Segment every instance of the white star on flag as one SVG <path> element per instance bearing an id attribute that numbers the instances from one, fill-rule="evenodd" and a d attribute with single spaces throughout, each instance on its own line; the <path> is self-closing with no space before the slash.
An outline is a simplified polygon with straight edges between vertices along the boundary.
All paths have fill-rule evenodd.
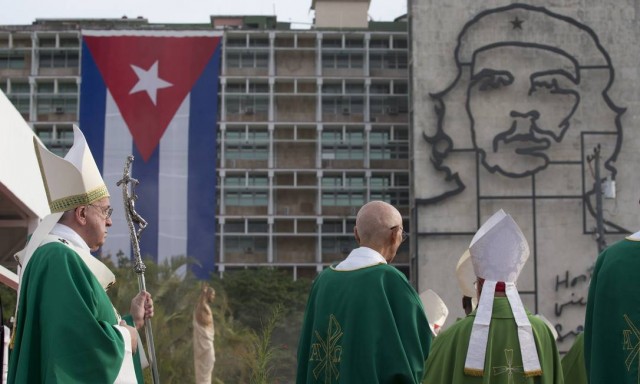
<path id="1" fill-rule="evenodd" d="M 174 85 L 158 77 L 158 61 L 155 61 L 151 67 L 147 71 L 135 65 L 130 65 L 138 77 L 138 81 L 129 93 L 130 95 L 139 92 L 146 91 L 155 106 L 156 105 L 157 91 L 160 89 L 173 86 Z"/>

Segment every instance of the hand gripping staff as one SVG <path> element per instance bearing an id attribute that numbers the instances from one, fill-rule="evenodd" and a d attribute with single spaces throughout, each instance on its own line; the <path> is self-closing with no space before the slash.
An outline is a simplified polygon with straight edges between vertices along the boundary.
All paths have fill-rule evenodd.
<path id="1" fill-rule="evenodd" d="M 123 178 L 117 182 L 117 186 L 122 186 L 124 207 L 127 224 L 128 224 L 130 237 L 135 260 L 134 266 L 134 270 L 138 276 L 139 287 L 140 291 L 146 291 L 146 287 L 144 274 L 146 267 L 141 258 L 139 242 L 141 232 L 147 227 L 147 222 L 135 211 L 135 201 L 138 197 L 135 193 L 135 187 L 140 181 L 131 177 L 131 165 L 134 159 L 133 155 L 129 155 L 125 164 Z M 145 319 L 145 331 L 146 341 L 149 352 L 149 357 L 152 370 L 152 378 L 154 384 L 160 384 L 158 372 L 156 356 L 150 318 Z M 138 224 L 138 229 L 136 230 L 135 224 Z"/>

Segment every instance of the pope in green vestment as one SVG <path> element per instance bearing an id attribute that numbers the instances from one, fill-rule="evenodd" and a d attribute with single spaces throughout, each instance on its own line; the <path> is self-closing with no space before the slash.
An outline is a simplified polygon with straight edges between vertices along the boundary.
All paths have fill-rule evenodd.
<path id="1" fill-rule="evenodd" d="M 563 369 L 563 373 L 565 384 L 588 384 L 584 359 L 584 332 L 581 332 L 576 338 L 571 348 L 564 356 L 561 361 Z"/>
<path id="2" fill-rule="evenodd" d="M 74 250 L 61 241 L 44 244 L 35 251 L 23 273 L 14 348 L 10 353 L 8 383 L 113 383 L 119 373 L 123 360 L 125 345 L 122 335 L 114 326 L 117 322 L 116 313 L 104 289 L 87 265 Z M 142 383 L 138 359 L 136 374 L 138 382 Z"/>
<path id="3" fill-rule="evenodd" d="M 611 383 L 620 384 L 631 383 L 636 384 L 640 382 L 640 264 L 640 231 L 610 246 L 601 253 L 596 262 L 589 288 L 585 321 L 584 340 L 584 355 L 587 374 L 590 383 Z"/>
<path id="4" fill-rule="evenodd" d="M 324 270 L 315 280 L 308 301 L 298 349 L 298 360 L 297 383 L 346 383 L 350 384 L 401 383 L 419 383 L 422 378 L 431 340 L 431 331 L 419 297 L 404 275 L 389 264 L 383 263 L 347 270 L 338 270 L 333 267 Z M 351 253 L 374 252 L 362 246 Z"/>
<path id="5" fill-rule="evenodd" d="M 484 372 L 484 376 L 477 376 L 465 375 L 464 371 L 466 354 L 477 309 L 442 332 L 435 338 L 427 363 L 424 384 L 458 384 L 463 383 L 476 384 L 507 384 L 526 383 L 555 384 L 563 383 L 561 363 L 553 335 L 544 321 L 527 312 L 527 316 L 531 324 L 543 375 L 525 378 L 524 374 L 516 323 L 508 299 L 504 297 L 495 297 L 493 301 L 493 307 L 489 332 Z"/>

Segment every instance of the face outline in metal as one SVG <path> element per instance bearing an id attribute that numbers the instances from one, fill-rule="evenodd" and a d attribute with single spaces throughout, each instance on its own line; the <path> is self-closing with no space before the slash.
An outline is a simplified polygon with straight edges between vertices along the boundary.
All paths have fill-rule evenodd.
<path id="1" fill-rule="evenodd" d="M 578 86 L 580 81 L 577 62 L 563 52 L 546 47 L 511 44 L 489 46 L 474 53 L 471 69 L 471 78 L 467 90 L 466 110 L 469 117 L 473 143 L 480 156 L 483 165 L 491 172 L 497 172 L 510 177 L 523 177 L 533 174 L 547 167 L 551 160 L 548 150 L 552 146 L 560 144 L 571 125 L 571 121 L 580 101 Z M 501 113 L 488 115 L 481 112 L 498 109 Z"/>
<path id="2" fill-rule="evenodd" d="M 491 172 L 511 178 L 521 178 L 538 174 L 556 160 L 548 154 L 552 150 L 570 148 L 577 153 L 585 134 L 607 135 L 610 149 L 603 157 L 604 168 L 615 178 L 617 171 L 614 165 L 622 144 L 622 127 L 620 118 L 626 109 L 616 106 L 607 94 L 614 81 L 614 70 L 609 56 L 592 29 L 571 18 L 551 12 L 545 8 L 516 3 L 504 7 L 485 10 L 466 23 L 460 32 L 454 56 L 458 73 L 454 81 L 442 91 L 429 94 L 435 104 L 437 120 L 436 131 L 424 132 L 423 137 L 431 147 L 430 162 L 437 171 L 442 173 L 448 186 L 440 194 L 420 199 L 420 203 L 433 204 L 460 193 L 466 188 L 465 182 L 451 165 L 449 158 L 450 154 L 476 151 L 480 165 Z M 503 106 L 491 107 L 501 109 L 502 125 L 488 132 L 491 142 L 485 136 L 479 137 L 480 130 L 488 125 L 481 118 L 482 108 L 475 98 L 477 90 L 481 83 L 481 68 L 493 54 L 503 54 L 510 49 L 516 56 L 530 56 L 534 52 L 550 58 L 552 63 L 529 74 L 529 87 L 539 83 L 538 91 L 546 91 L 549 96 L 565 98 L 559 106 L 565 111 L 556 115 L 561 117 L 549 124 L 544 107 L 533 108 L 524 112 Z M 532 20 L 556 25 L 571 31 L 590 44 L 589 55 L 585 54 L 575 47 L 563 46 L 572 49 L 572 53 L 553 45 L 556 36 L 547 33 L 543 43 L 533 41 L 540 35 L 526 35 L 534 25 Z M 588 119 L 573 125 L 580 102 L 597 100 L 611 117 L 607 123 L 594 127 Z M 535 144 L 524 144 L 518 149 L 518 140 L 528 138 L 509 132 L 525 126 L 513 126 L 513 120 L 528 120 L 529 132 L 535 132 L 530 137 Z M 497 33 L 503 33 L 503 37 L 484 43 L 482 37 L 474 36 L 478 28 L 493 28 L 495 20 L 503 20 L 503 24 L 495 26 Z M 452 135 L 451 129 L 464 133 L 465 128 L 469 131 L 473 148 L 461 147 L 457 137 Z M 511 163 L 499 158 L 505 144 L 511 144 Z M 452 102 L 450 95 L 459 95 L 466 92 L 464 102 Z M 517 15 L 521 28 L 511 27 Z M 467 127 L 461 118 L 451 119 L 462 114 L 466 117 Z M 506 74 L 502 81 L 516 81 Z M 532 101 L 535 97 L 533 93 L 523 97 Z M 578 158 L 569 160 L 582 162 L 578 154 Z M 525 158 L 532 161 L 526 166 Z M 485 82 L 488 88 L 493 82 Z M 597 79 L 593 84 L 589 79 Z"/>

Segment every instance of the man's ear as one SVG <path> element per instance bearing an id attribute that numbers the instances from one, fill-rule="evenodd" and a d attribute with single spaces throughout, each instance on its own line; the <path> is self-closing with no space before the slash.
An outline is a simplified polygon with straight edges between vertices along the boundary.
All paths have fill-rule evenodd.
<path id="1" fill-rule="evenodd" d="M 85 224 L 86 222 L 86 212 L 87 206 L 80 206 L 75 209 L 74 214 L 75 219 L 80 223 Z"/>

